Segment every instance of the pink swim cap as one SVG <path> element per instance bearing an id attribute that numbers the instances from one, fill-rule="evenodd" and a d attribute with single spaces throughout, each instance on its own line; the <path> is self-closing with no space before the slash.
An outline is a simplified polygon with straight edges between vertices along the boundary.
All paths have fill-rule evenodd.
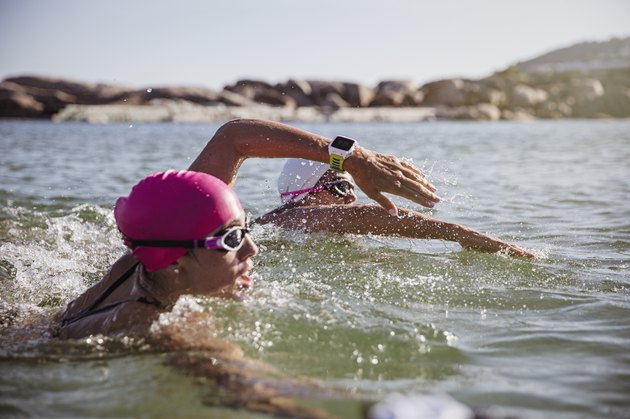
<path id="1" fill-rule="evenodd" d="M 129 196 L 119 198 L 116 202 L 114 214 L 119 229 L 128 238 L 138 240 L 195 240 L 204 238 L 223 225 L 243 215 L 243 210 L 236 194 L 230 187 L 216 177 L 201 172 L 168 170 L 150 175 L 134 186 Z M 149 273 L 166 267 L 185 254 L 189 250 L 184 248 L 162 248 L 137 246 L 132 253 L 145 267 Z"/>

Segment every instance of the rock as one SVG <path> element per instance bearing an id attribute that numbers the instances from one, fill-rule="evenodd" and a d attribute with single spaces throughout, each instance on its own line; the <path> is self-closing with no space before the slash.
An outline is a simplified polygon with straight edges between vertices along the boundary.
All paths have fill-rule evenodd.
<path id="1" fill-rule="evenodd" d="M 253 106 L 257 104 L 254 101 L 248 98 L 237 93 L 232 92 L 228 90 L 224 90 L 219 93 L 219 102 L 228 106 Z"/>
<path id="2" fill-rule="evenodd" d="M 354 83 L 344 82 L 341 96 L 344 101 L 348 103 L 349 106 L 354 107 L 367 107 L 373 99 L 374 95 L 374 91 L 370 88 L 362 84 Z"/>
<path id="3" fill-rule="evenodd" d="M 626 118 L 630 117 L 630 88 L 608 91 L 603 95 L 589 101 L 577 102 L 574 106 L 572 116 L 574 117 L 589 118 L 600 117 L 604 115 L 616 118 Z"/>
<path id="4" fill-rule="evenodd" d="M 251 100 L 255 103 L 262 104 L 266 104 L 274 106 L 291 107 L 295 107 L 296 103 L 294 99 L 280 91 L 277 90 L 267 82 L 255 80 L 239 80 L 234 85 L 226 86 L 224 90 L 239 94 Z"/>
<path id="5" fill-rule="evenodd" d="M 335 81 L 307 80 L 301 89 L 307 99 L 305 101 L 311 102 L 309 106 L 314 106 L 331 107 L 336 108 L 349 106 L 354 107 L 364 107 L 368 105 L 372 99 L 373 95 L 373 90 L 364 85 L 357 83 Z"/>
<path id="6" fill-rule="evenodd" d="M 19 77 L 9 78 L 5 80 L 15 83 L 25 88 L 29 93 L 32 92 L 49 95 L 55 92 L 61 92 L 67 95 L 76 103 L 87 104 L 96 104 L 111 103 L 119 100 L 125 96 L 133 92 L 133 89 L 121 86 L 106 84 L 81 83 L 64 79 L 47 77 L 23 76 Z"/>
<path id="7" fill-rule="evenodd" d="M 496 106 L 503 106 L 506 102 L 507 97 L 504 92 L 483 84 L 474 82 L 466 82 L 465 85 L 466 105 L 473 105 L 483 103 L 487 103 Z"/>
<path id="8" fill-rule="evenodd" d="M 571 106 L 565 103 L 550 100 L 545 102 L 537 109 L 536 116 L 541 118 L 554 119 L 558 119 L 571 116 L 572 110 Z"/>
<path id="9" fill-rule="evenodd" d="M 28 94 L 19 86 L 14 83 L 4 81 L 0 85 L 0 117 L 15 118 L 38 118 L 47 117 L 44 113 L 45 108 L 44 104 L 35 100 L 32 96 Z"/>
<path id="10" fill-rule="evenodd" d="M 336 108 L 349 105 L 343 98 L 344 84 L 340 82 L 313 80 L 307 81 L 311 89 L 311 97 L 315 106 L 334 107 Z"/>
<path id="11" fill-rule="evenodd" d="M 335 92 L 328 92 L 324 98 L 318 101 L 319 106 L 326 108 L 335 109 L 344 108 L 350 106 L 350 104 L 344 100 L 344 99 L 339 93 Z"/>
<path id="12" fill-rule="evenodd" d="M 540 104 L 547 100 L 548 96 L 547 92 L 541 89 L 528 86 L 527 85 L 519 84 L 514 87 L 511 93 L 510 102 L 510 106 L 515 107 L 534 108 Z"/>
<path id="13" fill-rule="evenodd" d="M 416 106 L 423 101 L 424 96 L 422 92 L 418 90 L 417 86 L 410 81 L 381 81 L 377 86 L 375 90 L 374 97 L 368 106 L 375 107 L 390 107 Z"/>
<path id="14" fill-rule="evenodd" d="M 122 99 L 133 91 L 123 87 L 113 85 L 80 83 L 58 78 L 26 76 L 7 78 L 4 83 L 11 83 L 15 86 L 19 86 L 22 97 L 20 101 L 21 105 L 16 102 L 16 112 L 26 104 L 26 95 L 32 99 L 28 102 L 33 106 L 34 101 L 44 105 L 37 117 L 49 118 L 69 104 L 96 104 L 111 103 Z M 4 109 L 2 115 L 6 115 L 13 112 L 9 109 Z M 35 112 L 35 108 L 31 107 L 31 112 Z"/>
<path id="15" fill-rule="evenodd" d="M 421 89 L 423 93 L 424 97 L 422 104 L 425 106 L 438 106 L 457 107 L 466 105 L 466 95 L 464 91 L 464 81 L 461 79 L 447 79 L 425 84 Z"/>
<path id="16" fill-rule="evenodd" d="M 499 108 L 495 105 L 490 103 L 480 103 L 474 107 L 477 112 L 477 120 L 488 120 L 493 121 L 501 119 L 501 112 Z"/>
<path id="17" fill-rule="evenodd" d="M 314 106 L 315 104 L 312 98 L 312 89 L 309 83 L 304 80 L 295 80 L 291 79 L 284 83 L 276 84 L 275 89 L 279 92 L 290 97 L 294 100 L 297 107 L 305 107 Z"/>
<path id="18" fill-rule="evenodd" d="M 602 83 L 598 80 L 589 78 L 571 79 L 570 89 L 570 93 L 578 103 L 591 101 L 603 96 L 605 92 Z"/>
<path id="19" fill-rule="evenodd" d="M 192 103 L 203 105 L 215 105 L 220 103 L 220 95 L 214 90 L 201 87 L 162 87 L 160 88 L 149 88 L 139 92 L 142 96 L 142 102 L 147 103 L 156 99 L 183 100 Z"/>

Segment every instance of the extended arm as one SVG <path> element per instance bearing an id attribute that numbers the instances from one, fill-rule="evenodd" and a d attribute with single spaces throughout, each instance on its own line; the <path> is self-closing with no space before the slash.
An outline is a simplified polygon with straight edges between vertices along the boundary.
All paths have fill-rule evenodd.
<path id="1" fill-rule="evenodd" d="M 240 167 L 244 160 L 250 157 L 296 157 L 328 163 L 328 149 L 329 139 L 297 128 L 270 121 L 244 119 L 231 121 L 223 125 L 216 133 L 189 168 L 191 170 L 204 172 L 214 175 L 228 184 L 233 185 Z M 436 189 L 431 185 L 417 168 L 392 156 L 384 155 L 358 146 L 354 153 L 347 160 L 344 166 L 352 175 L 357 185 L 372 199 L 379 203 L 384 208 L 392 213 L 397 212 L 394 203 L 382 193 L 389 193 L 401 196 L 425 206 L 432 207 L 439 201 L 439 197 L 434 193 Z"/>
<path id="2" fill-rule="evenodd" d="M 262 224 L 271 223 L 290 229 L 299 230 L 307 232 L 328 231 L 337 233 L 368 234 L 395 236 L 422 239 L 437 239 L 458 242 L 463 248 L 488 252 L 495 252 L 504 251 L 511 255 L 533 257 L 531 253 L 511 244 L 458 224 L 442 221 L 411 210 L 399 209 L 399 216 L 392 216 L 378 206 L 370 205 L 331 205 L 327 206 L 296 207 L 280 212 L 267 214 L 261 217 L 256 221 Z"/>

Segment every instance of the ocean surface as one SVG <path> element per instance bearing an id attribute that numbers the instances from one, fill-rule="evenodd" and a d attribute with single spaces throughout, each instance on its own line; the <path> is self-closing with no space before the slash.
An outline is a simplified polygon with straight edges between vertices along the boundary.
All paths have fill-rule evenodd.
<path id="1" fill-rule="evenodd" d="M 309 236 L 258 226 L 252 234 L 262 250 L 255 259 L 255 289 L 241 302 L 201 299 L 194 302 L 211 311 L 221 337 L 241 346 L 249 358 L 271 365 L 289 377 L 303 377 L 339 394 L 338 400 L 311 400 L 311 404 L 343 417 L 361 417 L 363 405 L 343 394 L 363 394 L 376 401 L 393 393 L 420 395 L 445 394 L 492 417 L 543 418 L 630 418 L 630 121 L 591 120 L 514 122 L 320 123 L 294 125 L 328 136 L 342 134 L 356 138 L 366 147 L 408 158 L 428 173 L 444 200 L 432 211 L 398 198 L 397 204 L 486 232 L 534 251 L 537 257 L 531 260 L 467 251 L 450 242 L 320 234 Z M 216 386 L 166 362 L 165 354 L 128 339 L 88 339 L 64 342 L 47 337 L 45 321 L 98 279 L 124 251 L 111 212 L 115 199 L 150 172 L 187 167 L 221 124 L 92 124 L 0 121 L 0 417 L 265 417 L 227 406 Z M 247 211 L 255 217 L 277 206 L 276 178 L 284 159 L 250 159 L 242 166 L 236 189 Z"/>

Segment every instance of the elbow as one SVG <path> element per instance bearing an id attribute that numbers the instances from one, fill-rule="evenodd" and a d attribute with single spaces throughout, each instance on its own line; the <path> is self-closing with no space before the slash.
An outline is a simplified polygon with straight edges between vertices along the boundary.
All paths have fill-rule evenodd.
<path id="1" fill-rule="evenodd" d="M 261 124 L 261 120 L 242 118 L 231 120 L 223 124 L 215 133 L 210 142 L 221 143 L 227 143 L 231 147 L 240 148 L 240 142 L 254 135 Z"/>
<path id="2" fill-rule="evenodd" d="M 238 118 L 229 121 L 223 124 L 215 133 L 215 137 L 237 137 L 242 134 L 245 130 L 251 129 L 252 126 L 260 124 L 260 121 L 256 119 L 246 118 Z"/>
<path id="3" fill-rule="evenodd" d="M 222 125 L 215 133 L 212 139 L 232 138 L 237 135 L 237 132 L 242 129 L 242 125 L 245 120 L 243 119 L 235 119 L 227 122 Z"/>

